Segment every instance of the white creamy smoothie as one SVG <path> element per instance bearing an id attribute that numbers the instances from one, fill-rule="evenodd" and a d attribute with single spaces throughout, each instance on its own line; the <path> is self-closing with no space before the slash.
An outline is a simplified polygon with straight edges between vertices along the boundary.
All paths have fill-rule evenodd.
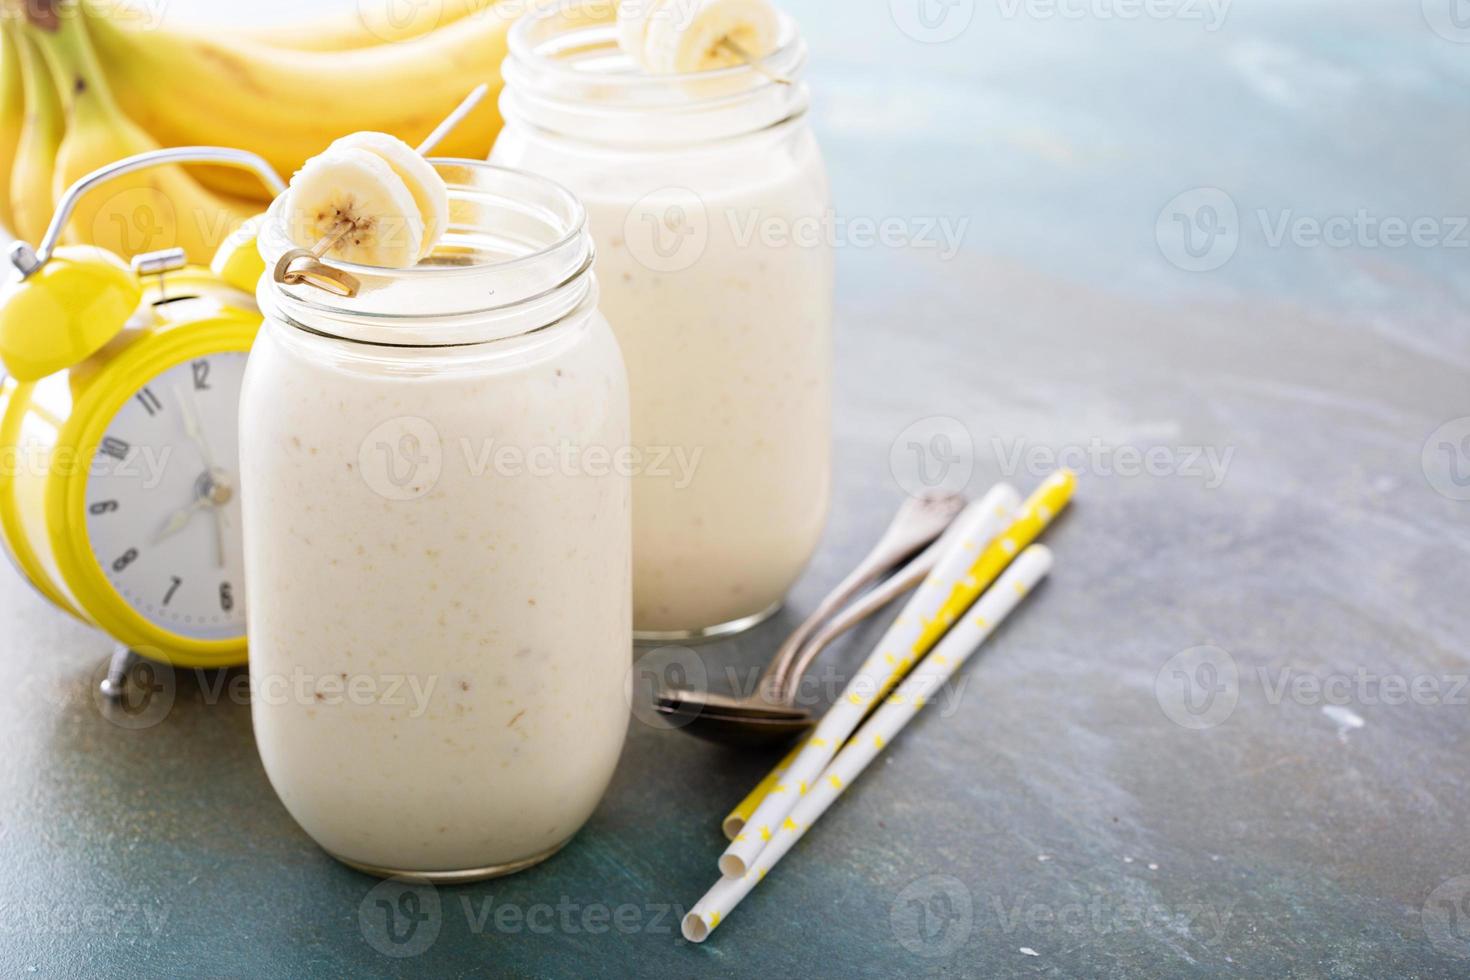
<path id="1" fill-rule="evenodd" d="M 643 631 L 674 631 L 737 621 L 778 604 L 814 552 L 826 520 L 830 474 L 832 263 L 827 247 L 763 243 L 753 221 L 784 229 L 812 216 L 811 202 L 826 200 L 825 176 L 815 151 L 805 160 L 777 153 L 754 171 L 696 183 L 718 189 L 701 192 L 708 238 L 690 267 L 664 271 L 637 223 L 643 218 L 661 218 L 659 188 L 646 211 L 626 187 L 615 193 L 595 174 L 577 189 L 587 205 L 604 289 L 602 307 L 619 338 L 629 369 L 635 444 L 654 454 L 669 451 L 672 472 L 639 474 L 634 495 L 634 618 Z M 699 248 L 692 236 L 682 248 Z"/>
<path id="2" fill-rule="evenodd" d="M 778 605 L 813 554 L 825 522 L 829 495 L 833 256 L 827 230 L 829 192 L 820 150 L 806 120 L 806 88 L 774 84 L 744 68 L 692 82 L 640 76 L 606 48 L 613 43 L 609 28 L 559 27 L 550 13 L 525 19 L 513 32 L 503 107 L 507 123 L 490 159 L 549 176 L 569 186 L 585 202 L 595 242 L 603 306 L 624 353 L 630 380 L 634 444 L 643 450 L 645 467 L 634 479 L 634 624 L 641 635 L 662 636 L 720 633 L 747 626 Z M 805 55 L 788 19 L 783 71 L 797 73 Z M 560 61 L 546 52 L 564 48 L 578 55 Z"/>
<path id="3" fill-rule="evenodd" d="M 630 620 L 630 483 L 613 458 L 628 442 L 627 383 L 616 341 L 595 306 L 596 288 L 588 273 L 559 288 L 583 293 L 547 301 L 525 270 L 474 283 L 474 269 L 451 266 L 412 272 L 374 296 L 365 288 L 357 312 L 307 322 L 308 309 L 261 286 L 266 322 L 249 361 L 242 400 L 242 466 L 254 726 L 259 750 L 272 784 L 295 819 L 331 854 L 368 870 L 468 878 L 514 870 L 555 851 L 588 819 L 608 783 L 626 734 Z M 516 321 L 494 313 L 423 317 L 479 294 L 511 301 Z M 359 315 L 375 307 L 398 308 L 387 321 Z M 566 275 L 552 262 L 542 273 L 553 287 Z M 341 337 L 357 329 L 374 341 Z M 475 344 L 468 336 L 501 335 Z"/>

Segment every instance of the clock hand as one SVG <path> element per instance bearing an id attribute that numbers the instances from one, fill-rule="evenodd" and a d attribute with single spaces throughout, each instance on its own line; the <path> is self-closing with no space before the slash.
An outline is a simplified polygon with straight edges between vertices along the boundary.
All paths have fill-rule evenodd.
<path id="1" fill-rule="evenodd" d="M 171 516 L 153 539 L 152 543 L 156 544 L 186 527 L 196 511 L 207 508 L 215 510 L 217 517 L 220 509 L 230 502 L 233 496 L 233 490 L 225 480 L 225 473 L 216 469 L 212 469 L 196 483 L 196 498 Z M 217 518 L 216 529 L 220 567 L 224 567 L 224 529 Z"/>
<path id="2" fill-rule="evenodd" d="M 223 570 L 226 566 L 226 542 L 225 515 L 222 506 L 214 506 L 213 511 L 216 536 L 218 567 Z"/>
<path id="3" fill-rule="evenodd" d="M 197 405 L 192 393 L 180 386 L 174 386 L 174 392 L 182 413 L 186 435 L 197 445 L 206 468 L 211 471 L 215 469 L 210 448 L 204 436 L 197 412 Z"/>
<path id="4" fill-rule="evenodd" d="M 154 535 L 151 543 L 155 545 L 182 530 L 188 525 L 194 513 L 199 510 L 210 505 L 209 498 L 197 498 L 188 505 L 171 515 L 161 529 Z"/>
<path id="5" fill-rule="evenodd" d="M 226 545 L 225 508 L 235 495 L 233 489 L 227 481 L 227 475 L 222 471 L 213 468 L 209 473 L 210 479 L 208 490 L 203 499 L 212 506 L 216 535 L 218 566 L 223 570 L 226 566 Z"/>

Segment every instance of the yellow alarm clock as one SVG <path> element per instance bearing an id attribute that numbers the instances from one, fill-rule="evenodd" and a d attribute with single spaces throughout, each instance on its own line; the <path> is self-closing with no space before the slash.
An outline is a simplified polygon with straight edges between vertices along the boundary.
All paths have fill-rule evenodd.
<path id="1" fill-rule="evenodd" d="M 241 523 L 238 490 L 238 398 L 247 355 L 261 321 L 252 292 L 261 267 L 252 250 L 226 243 L 213 271 L 186 265 L 180 249 L 135 256 L 131 265 L 95 246 L 54 247 L 78 199 L 94 187 L 118 175 L 161 164 L 212 163 L 250 168 L 278 195 L 285 187 L 271 166 L 254 154 L 220 148 L 183 148 L 143 153 L 88 175 L 66 192 L 39 248 L 16 242 L 9 255 L 19 275 L 0 288 L 0 359 L 8 375 L 0 381 L 0 531 L 14 563 L 49 601 L 113 637 L 120 645 L 105 687 L 119 685 L 131 651 L 181 667 L 218 667 L 243 663 L 246 657 Z"/>

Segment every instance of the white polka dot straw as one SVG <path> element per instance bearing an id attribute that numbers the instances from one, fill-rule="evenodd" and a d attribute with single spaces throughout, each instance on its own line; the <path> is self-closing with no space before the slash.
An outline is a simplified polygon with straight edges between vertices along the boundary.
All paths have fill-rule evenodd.
<path id="1" fill-rule="evenodd" d="M 794 806 L 768 835 L 749 866 L 738 874 L 725 874 L 696 904 L 683 920 L 682 931 L 686 939 L 701 943 L 778 862 L 882 750 L 1049 572 L 1053 563 L 1052 553 L 1044 545 L 1034 544 L 1026 548 L 1000 577 L 996 587 L 986 592 L 972 609 L 874 712 L 809 787 L 809 791 L 795 798 Z"/>

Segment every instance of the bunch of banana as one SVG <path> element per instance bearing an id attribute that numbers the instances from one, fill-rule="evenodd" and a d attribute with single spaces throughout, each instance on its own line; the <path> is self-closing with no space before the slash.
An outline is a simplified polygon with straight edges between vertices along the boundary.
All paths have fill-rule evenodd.
<path id="1" fill-rule="evenodd" d="M 8 227 L 14 227 L 8 190 L 25 112 L 23 84 L 19 59 L 18 33 L 10 19 L 0 9 L 0 220 Z"/>
<path id="2" fill-rule="evenodd" d="M 409 5 L 409 10 L 397 0 L 381 0 L 376 3 L 358 2 L 354 11 L 347 15 L 332 15 L 310 23 L 245 29 L 235 35 L 272 46 L 310 51 L 330 51 L 354 49 L 416 38 L 492 6 L 496 0 L 427 0 Z"/>
<path id="3" fill-rule="evenodd" d="M 19 129 L 13 168 L 8 185 L 12 208 L 10 224 L 18 237 L 32 243 L 40 241 L 52 217 L 53 188 L 56 159 L 64 131 L 64 122 L 62 105 L 41 49 L 30 37 L 17 33 L 16 42 L 24 91 L 23 115 Z"/>
<path id="4" fill-rule="evenodd" d="M 406 18 L 399 4 L 358 4 L 353 17 L 220 35 L 147 23 L 113 0 L 0 0 L 0 87 L 0 221 L 33 244 L 42 234 L 59 195 L 81 175 L 128 155 L 161 146 L 222 145 L 255 151 L 288 177 L 340 135 L 360 130 L 389 133 L 415 145 L 479 82 L 498 90 L 507 31 L 522 0 L 452 0 L 414 5 Z M 67 240 L 95 243 L 126 256 L 179 244 L 195 262 L 205 262 L 245 216 L 261 211 L 269 193 L 254 176 L 228 167 L 162 167 L 115 180 L 85 197 L 65 236 Z M 490 97 L 436 148 L 439 155 L 485 158 L 501 126 L 495 98 Z"/>
<path id="5" fill-rule="evenodd" d="M 158 148 L 160 144 L 120 110 L 95 55 L 82 18 L 71 0 L 28 0 L 22 19 L 6 19 L 24 92 L 22 116 L 17 127 L 16 155 L 5 177 L 15 230 L 33 243 L 40 238 L 61 195 L 82 176 L 124 157 Z M 209 192 L 177 166 L 143 171 L 100 186 L 83 197 L 65 231 L 64 241 L 97 244 L 124 257 L 180 245 L 195 262 L 207 261 L 214 250 L 253 208 Z"/>
<path id="6" fill-rule="evenodd" d="M 233 145 L 258 153 L 288 176 L 338 136 L 355 131 L 385 132 L 416 145 L 473 88 L 484 81 L 497 91 L 512 13 L 525 7 L 523 1 L 450 0 L 442 7 L 425 3 L 407 22 L 384 22 L 364 17 L 357 29 L 326 29 L 304 24 L 296 33 L 279 28 L 265 36 L 211 34 L 197 30 L 148 27 L 116 16 L 114 0 L 82 0 L 89 31 L 125 112 L 165 145 Z M 500 127 L 496 98 L 486 99 L 436 150 L 437 155 L 485 158 Z M 249 176 L 217 168 L 201 168 L 193 172 L 210 187 L 256 198 L 263 192 Z"/>

